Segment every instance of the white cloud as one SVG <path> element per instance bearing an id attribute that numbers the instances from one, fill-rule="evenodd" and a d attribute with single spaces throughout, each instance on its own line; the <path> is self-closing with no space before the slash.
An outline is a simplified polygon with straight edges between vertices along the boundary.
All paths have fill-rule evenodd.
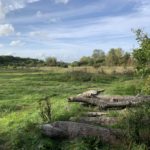
<path id="1" fill-rule="evenodd" d="M 22 46 L 26 44 L 20 40 L 15 40 L 17 41 L 10 41 L 12 42 L 8 45 L 16 47 L 17 46 Z"/>
<path id="2" fill-rule="evenodd" d="M 7 13 L 10 13 L 8 12 L 23 8 L 28 4 L 26 3 L 32 3 L 40 1 L 41 0 L 0 0 L 0 19 L 4 19 Z M 61 3 L 66 4 L 70 1 L 68 0 L 52 0 L 55 1 L 56 4 Z M 37 15 L 39 16 L 42 14 L 40 14 L 41 12 L 39 11 Z"/>
<path id="3" fill-rule="evenodd" d="M 0 43 L 0 48 L 3 48 L 4 46 L 4 45 Z"/>
<path id="4" fill-rule="evenodd" d="M 4 25 L 0 25 L 0 36 L 7 36 L 14 32 L 14 27 L 10 24 L 2 24 Z"/>
<path id="5" fill-rule="evenodd" d="M 38 1 L 40 0 L 0 0 L 0 19 L 1 19 L 5 18 L 6 14 L 10 12 L 11 11 L 12 11 L 23 8 L 25 7 L 27 3 L 33 3 Z"/>
<path id="6" fill-rule="evenodd" d="M 101 17 L 97 17 L 81 19 L 74 20 L 70 22 L 64 27 L 60 28 L 55 27 L 57 28 L 49 29 L 51 28 L 41 29 L 44 30 L 40 32 L 38 28 L 38 32 L 33 32 L 36 33 L 35 36 L 40 35 L 38 36 L 43 35 L 46 33 L 47 36 L 52 39 L 58 39 L 56 40 L 63 39 L 72 39 L 85 38 L 83 39 L 90 38 L 94 37 L 93 38 L 97 36 L 105 38 L 110 39 L 112 38 L 112 40 L 115 38 L 125 38 L 133 36 L 132 32 L 131 31 L 132 28 L 143 28 L 147 30 L 150 30 L 150 6 L 150 2 L 145 4 L 143 4 L 138 7 L 137 10 L 129 14 L 114 16 Z M 38 34 L 41 33 L 43 34 Z"/>
<path id="7" fill-rule="evenodd" d="M 68 0 L 55 0 L 56 3 L 61 3 L 66 4 L 70 1 Z"/>

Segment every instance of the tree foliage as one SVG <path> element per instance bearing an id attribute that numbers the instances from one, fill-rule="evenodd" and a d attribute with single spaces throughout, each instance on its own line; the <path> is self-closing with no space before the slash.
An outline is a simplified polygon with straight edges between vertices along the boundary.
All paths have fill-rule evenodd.
<path id="1" fill-rule="evenodd" d="M 39 64 L 42 65 L 44 64 L 44 61 L 36 59 L 27 58 L 23 58 L 11 56 L 0 56 L 0 66 L 3 66 L 1 67 L 6 66 L 28 66 L 33 67 L 39 65 Z"/>
<path id="2" fill-rule="evenodd" d="M 120 48 L 114 48 L 110 49 L 110 51 L 108 53 L 107 58 L 106 56 L 106 61 L 109 66 L 113 66 L 120 65 L 123 63 L 121 62 L 123 57 L 123 53 L 124 53 L 122 49 Z"/>
<path id="3" fill-rule="evenodd" d="M 93 55 L 92 55 L 94 66 L 99 66 L 104 65 L 105 59 L 105 52 L 104 51 L 100 49 L 101 50 L 96 49 L 93 51 Z"/>
<path id="4" fill-rule="evenodd" d="M 107 54 L 102 50 L 101 49 L 97 49 L 93 50 L 93 54 L 90 56 L 84 56 L 78 61 L 73 62 L 71 65 L 74 66 L 91 66 L 98 67 L 106 65 L 109 66 L 118 66 L 125 65 L 123 66 L 132 65 L 133 63 L 133 61 L 130 53 L 126 52 L 125 52 L 120 48 L 113 48 L 109 50 Z"/>
<path id="5" fill-rule="evenodd" d="M 49 66 L 56 66 L 57 64 L 57 59 L 54 57 L 47 57 L 46 60 L 46 64 Z"/>
<path id="6" fill-rule="evenodd" d="M 136 61 L 136 67 L 139 73 L 141 73 L 142 76 L 146 75 L 150 70 L 150 39 L 146 33 L 144 33 L 141 29 L 137 29 L 139 30 L 134 31 L 136 35 L 136 39 L 139 44 L 139 48 L 135 49 L 134 48 L 133 55 Z"/>
<path id="7" fill-rule="evenodd" d="M 54 57 L 48 57 L 45 61 L 43 60 L 29 58 L 25 58 L 10 56 L 0 56 L 0 67 L 35 67 L 39 66 L 37 67 L 44 66 L 53 66 L 64 67 L 68 67 L 68 63 L 61 61 L 56 61 L 58 60 Z"/>

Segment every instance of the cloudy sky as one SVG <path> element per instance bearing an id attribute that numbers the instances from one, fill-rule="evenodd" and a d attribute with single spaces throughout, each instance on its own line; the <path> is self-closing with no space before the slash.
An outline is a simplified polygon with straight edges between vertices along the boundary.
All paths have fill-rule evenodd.
<path id="1" fill-rule="evenodd" d="M 113 48 L 121 47 L 125 50 L 130 51 L 137 46 L 135 39 L 135 35 L 131 31 L 132 27 L 134 29 L 141 28 L 150 34 L 150 0 L 0 0 L 0 55 L 12 55 L 16 56 L 40 58 L 44 58 L 48 56 L 56 56 L 59 60 L 70 61 L 79 59 L 81 56 L 86 55 L 86 56 L 91 55 L 93 49 L 102 49 L 107 52 L 110 48 L 115 47 Z"/>

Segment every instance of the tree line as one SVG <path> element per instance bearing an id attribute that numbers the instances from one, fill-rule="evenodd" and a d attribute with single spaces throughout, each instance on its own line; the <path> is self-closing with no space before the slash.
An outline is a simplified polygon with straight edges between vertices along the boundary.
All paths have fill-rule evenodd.
<path id="1" fill-rule="evenodd" d="M 10 56 L 0 56 L 0 67 L 10 67 L 8 66 L 17 67 L 21 66 L 24 67 L 35 67 L 50 66 L 68 67 L 68 63 L 61 61 L 56 61 L 58 60 L 54 57 L 49 57 L 45 59 L 47 60 L 42 60 L 30 58 L 25 58 Z"/>
<path id="2" fill-rule="evenodd" d="M 93 54 L 90 56 L 83 56 L 79 61 L 75 61 L 71 63 L 67 63 L 62 61 L 58 61 L 55 57 L 48 57 L 44 60 L 35 59 L 29 58 L 23 58 L 11 56 L 0 56 L 0 66 L 16 66 L 14 67 L 21 66 L 31 67 L 42 66 L 51 66 L 68 67 L 69 65 L 74 67 L 75 66 L 92 66 L 96 67 L 105 66 L 131 66 L 135 65 L 138 71 L 139 72 L 143 75 L 150 71 L 150 40 L 149 36 L 140 29 L 134 31 L 134 32 L 136 35 L 136 39 L 139 44 L 139 48 L 134 49 L 132 52 L 126 52 L 121 48 L 112 48 L 106 53 L 102 50 L 101 49 L 97 49 L 93 50 Z"/>
<path id="3" fill-rule="evenodd" d="M 23 58 L 11 56 L 0 56 L 0 65 L 1 67 L 6 66 L 38 66 L 36 65 L 44 63 L 44 61 L 37 59 L 27 58 Z"/>
<path id="4" fill-rule="evenodd" d="M 122 65 L 124 66 L 131 65 L 129 66 L 133 65 L 133 59 L 132 55 L 128 52 L 124 52 L 121 48 L 112 48 L 112 50 L 111 48 L 107 54 L 102 50 L 100 49 L 95 49 L 93 52 L 92 56 L 84 56 L 78 61 L 73 62 L 72 65 L 73 66 L 92 66 L 96 67 L 105 66 L 122 66 Z"/>
<path id="5" fill-rule="evenodd" d="M 58 61 L 55 57 L 48 57 L 44 60 L 35 59 L 29 58 L 23 58 L 11 56 L 0 56 L 0 66 L 24 66 L 28 67 L 45 66 L 52 66 L 67 67 L 70 65 L 74 67 L 75 66 L 92 66 L 96 67 L 105 66 L 119 66 L 123 65 L 126 66 L 133 65 L 133 59 L 131 54 L 127 52 L 125 52 L 120 48 L 113 48 L 107 53 L 109 54 L 105 54 L 105 53 L 103 50 L 97 49 L 94 50 L 92 56 L 83 56 L 79 61 L 75 61 L 71 63 L 67 63 L 62 61 Z"/>

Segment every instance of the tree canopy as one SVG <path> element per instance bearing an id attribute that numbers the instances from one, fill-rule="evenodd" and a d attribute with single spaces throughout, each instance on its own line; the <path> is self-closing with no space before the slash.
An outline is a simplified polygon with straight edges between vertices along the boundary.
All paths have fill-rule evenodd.
<path id="1" fill-rule="evenodd" d="M 144 33 L 141 29 L 137 29 L 139 30 L 134 31 L 136 35 L 136 39 L 139 44 L 139 48 L 135 49 L 134 48 L 133 55 L 134 56 L 136 63 L 136 67 L 139 73 L 141 73 L 142 76 L 146 75 L 149 71 L 150 73 L 150 39 L 146 33 Z"/>

